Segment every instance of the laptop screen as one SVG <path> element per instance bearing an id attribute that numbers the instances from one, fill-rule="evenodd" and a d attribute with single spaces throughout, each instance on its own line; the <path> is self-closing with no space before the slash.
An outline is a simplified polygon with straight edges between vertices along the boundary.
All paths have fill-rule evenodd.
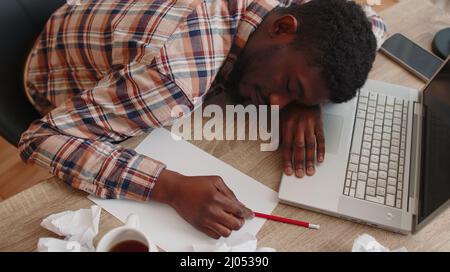
<path id="1" fill-rule="evenodd" d="M 423 95 L 423 100 L 425 112 L 422 135 L 423 144 L 422 147 L 422 173 L 418 219 L 419 223 L 423 221 L 450 198 L 450 63 L 448 60 L 435 77 L 425 89 Z"/>

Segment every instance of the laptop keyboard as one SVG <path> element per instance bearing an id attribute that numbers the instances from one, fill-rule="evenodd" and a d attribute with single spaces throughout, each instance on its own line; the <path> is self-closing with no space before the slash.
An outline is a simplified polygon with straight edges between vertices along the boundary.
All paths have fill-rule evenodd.
<path id="1" fill-rule="evenodd" d="M 407 121 L 409 101 L 375 93 L 361 91 L 359 96 L 353 136 L 344 189 L 344 195 L 398 208 L 402 208 L 402 194 L 404 186 L 404 177 L 406 145 Z"/>

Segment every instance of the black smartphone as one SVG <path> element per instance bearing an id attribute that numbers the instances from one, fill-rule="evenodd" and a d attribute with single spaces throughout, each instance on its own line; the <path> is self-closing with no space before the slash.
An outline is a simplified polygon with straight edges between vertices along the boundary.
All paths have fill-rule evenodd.
<path id="1" fill-rule="evenodd" d="M 440 58 L 416 44 L 400 33 L 396 33 L 387 39 L 383 44 L 380 50 L 389 57 L 420 78 L 427 83 L 442 65 L 444 61 Z"/>

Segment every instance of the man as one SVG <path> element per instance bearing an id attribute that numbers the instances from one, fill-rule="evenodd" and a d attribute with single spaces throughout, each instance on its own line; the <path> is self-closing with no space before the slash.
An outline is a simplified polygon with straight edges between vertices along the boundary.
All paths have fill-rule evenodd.
<path id="1" fill-rule="evenodd" d="M 317 160 L 322 163 L 325 154 L 320 105 L 327 102 L 342 102 L 352 98 L 365 81 L 374 59 L 377 43 L 370 28 L 384 30 L 384 26 L 375 14 L 368 19 L 358 5 L 342 0 L 316 0 L 299 5 L 271 0 L 238 1 L 220 0 L 203 1 L 199 0 L 165 1 L 156 0 L 136 1 L 85 1 L 77 5 L 65 5 L 53 14 L 30 55 L 25 74 L 25 85 L 31 101 L 46 116 L 34 122 L 22 136 L 19 146 L 22 159 L 48 168 L 50 172 L 72 186 L 103 198 L 122 198 L 144 201 L 154 200 L 169 204 L 186 220 L 199 230 L 214 238 L 230 235 L 233 230 L 238 230 L 253 213 L 239 202 L 220 177 L 202 176 L 190 177 L 168 170 L 164 164 L 116 144 L 128 138 L 173 122 L 176 118 L 170 114 L 174 107 L 182 105 L 192 110 L 196 101 L 202 101 L 207 93 L 227 87 L 226 92 L 258 104 L 280 105 L 281 112 L 282 149 L 286 174 L 301 177 L 314 174 L 315 152 L 317 141 Z"/>

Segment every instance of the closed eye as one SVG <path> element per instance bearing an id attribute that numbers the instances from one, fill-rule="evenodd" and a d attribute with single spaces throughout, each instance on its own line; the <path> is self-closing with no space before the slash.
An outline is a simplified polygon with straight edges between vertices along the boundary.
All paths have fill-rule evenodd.
<path id="1" fill-rule="evenodd" d="M 298 89 L 298 97 L 302 99 L 303 99 L 305 95 L 304 90 L 304 85 L 303 85 L 301 80 L 297 78 L 296 78 Z"/>
<path id="2" fill-rule="evenodd" d="M 291 97 L 294 99 L 298 100 L 298 102 L 302 102 L 301 101 L 304 97 L 304 92 L 303 85 L 299 79 L 297 77 L 296 80 L 294 82 L 288 79 L 288 80 L 286 83 L 286 89 L 290 97 Z M 295 86 L 291 86 L 293 85 L 290 83 L 295 83 Z"/>
<path id="3" fill-rule="evenodd" d="M 287 91 L 289 96 L 293 98 L 297 98 L 298 97 L 297 95 L 297 91 L 295 89 L 291 88 L 290 83 L 291 83 L 289 79 L 288 79 L 286 83 L 286 91 Z"/>

